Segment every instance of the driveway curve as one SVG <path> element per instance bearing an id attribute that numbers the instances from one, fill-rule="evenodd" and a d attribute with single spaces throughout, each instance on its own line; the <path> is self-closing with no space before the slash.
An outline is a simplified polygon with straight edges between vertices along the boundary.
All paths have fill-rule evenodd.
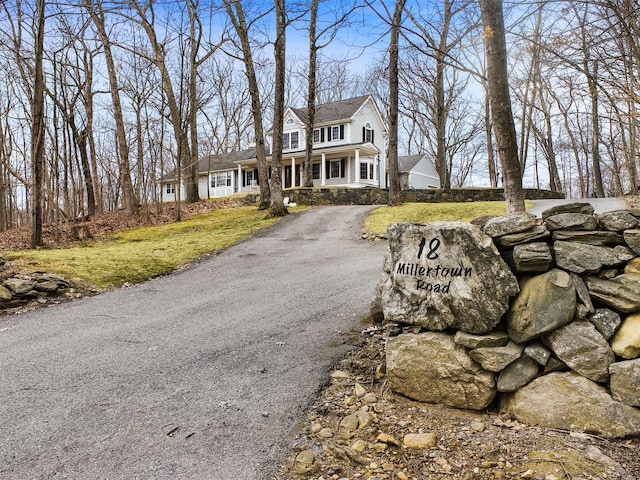
<path id="1" fill-rule="evenodd" d="M 326 377 L 329 367 L 347 351 L 340 338 L 368 314 L 369 302 L 382 269 L 384 244 L 360 240 L 360 224 L 372 207 L 321 207 L 285 219 L 276 226 L 190 269 L 132 287 L 21 315 L 0 317 L 0 479 L 179 479 L 246 480 L 271 478 L 282 460 L 296 427 Z"/>

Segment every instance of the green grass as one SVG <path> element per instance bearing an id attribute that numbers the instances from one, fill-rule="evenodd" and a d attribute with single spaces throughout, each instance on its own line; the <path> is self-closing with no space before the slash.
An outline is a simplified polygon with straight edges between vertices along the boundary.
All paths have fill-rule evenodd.
<path id="1" fill-rule="evenodd" d="M 58 273 L 69 279 L 80 279 L 101 289 L 121 285 L 126 282 L 138 283 L 172 271 L 205 255 L 221 251 L 235 244 L 259 230 L 276 223 L 278 219 L 265 219 L 265 211 L 259 211 L 254 207 L 239 207 L 220 210 L 210 213 L 192 217 L 187 220 L 162 226 L 139 228 L 121 232 L 99 240 L 68 248 L 5 252 L 4 257 L 22 268 Z M 296 207 L 288 209 L 292 212 L 303 211 L 305 207 Z"/>
<path id="2" fill-rule="evenodd" d="M 393 223 L 428 223 L 438 221 L 458 221 L 469 222 L 473 219 L 485 215 L 492 215 L 499 216 L 507 214 L 506 202 L 469 202 L 465 203 L 408 203 L 395 207 L 382 207 L 374 210 L 365 223 L 364 229 L 366 233 L 381 235 L 386 234 L 387 226 Z M 531 204 L 527 204 L 528 209 Z"/>

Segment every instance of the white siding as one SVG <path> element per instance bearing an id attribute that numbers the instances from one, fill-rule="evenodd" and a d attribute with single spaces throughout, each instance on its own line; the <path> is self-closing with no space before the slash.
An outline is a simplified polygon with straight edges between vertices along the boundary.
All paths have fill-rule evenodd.
<path id="1" fill-rule="evenodd" d="M 386 177 L 385 173 L 386 167 L 386 162 L 385 127 L 380 116 L 377 113 L 372 99 L 368 99 L 354 116 L 351 130 L 352 134 L 351 143 L 359 143 L 363 141 L 363 137 L 362 133 L 365 126 L 368 122 L 372 126 L 374 133 L 374 144 L 380 152 L 380 166 L 377 176 L 381 181 L 381 187 L 386 189 Z"/>
<path id="2" fill-rule="evenodd" d="M 426 157 L 423 157 L 414 167 L 409 173 L 408 188 L 418 189 L 433 188 L 440 188 L 440 181 L 434 166 Z"/>

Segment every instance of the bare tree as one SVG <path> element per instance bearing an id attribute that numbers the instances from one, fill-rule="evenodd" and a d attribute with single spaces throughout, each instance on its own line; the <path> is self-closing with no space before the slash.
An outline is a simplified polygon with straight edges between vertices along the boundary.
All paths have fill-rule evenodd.
<path id="1" fill-rule="evenodd" d="M 522 173 L 518 157 L 518 150 L 509 89 L 507 67 L 507 55 L 502 0 L 480 0 L 480 6 L 482 15 L 487 62 L 487 78 L 492 116 L 498 152 L 504 178 L 505 198 L 507 202 L 507 209 L 509 213 L 525 211 L 525 200 L 522 185 Z"/>
<path id="2" fill-rule="evenodd" d="M 37 22 L 35 48 L 33 92 L 31 106 L 31 117 L 32 121 L 31 136 L 31 153 L 33 184 L 33 217 L 31 239 L 31 249 L 43 245 L 42 229 L 43 223 L 44 179 L 45 133 L 44 113 L 45 99 L 45 84 L 43 67 L 45 24 L 45 0 L 37 0 L 36 7 L 36 24 Z"/>

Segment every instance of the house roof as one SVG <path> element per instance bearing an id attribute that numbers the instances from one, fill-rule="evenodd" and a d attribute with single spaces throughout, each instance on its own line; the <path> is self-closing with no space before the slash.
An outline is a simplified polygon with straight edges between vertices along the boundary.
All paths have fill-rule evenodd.
<path id="1" fill-rule="evenodd" d="M 256 158 L 256 148 L 252 147 L 247 149 L 233 152 L 210 155 L 199 160 L 198 165 L 198 170 L 199 174 L 205 174 L 211 171 L 216 171 L 229 170 L 237 168 L 236 161 L 246 160 Z M 175 180 L 175 170 L 162 177 L 161 181 L 166 181 Z"/>
<path id="2" fill-rule="evenodd" d="M 336 121 L 350 119 L 371 95 L 366 95 L 340 101 L 316 105 L 315 120 L 315 124 L 327 123 Z M 307 123 L 307 108 L 293 108 L 291 109 L 303 123 Z"/>
<path id="3" fill-rule="evenodd" d="M 410 172 L 416 165 L 425 155 L 423 154 L 417 154 L 419 155 L 399 156 L 398 159 L 398 166 L 399 172 L 403 173 Z"/>

